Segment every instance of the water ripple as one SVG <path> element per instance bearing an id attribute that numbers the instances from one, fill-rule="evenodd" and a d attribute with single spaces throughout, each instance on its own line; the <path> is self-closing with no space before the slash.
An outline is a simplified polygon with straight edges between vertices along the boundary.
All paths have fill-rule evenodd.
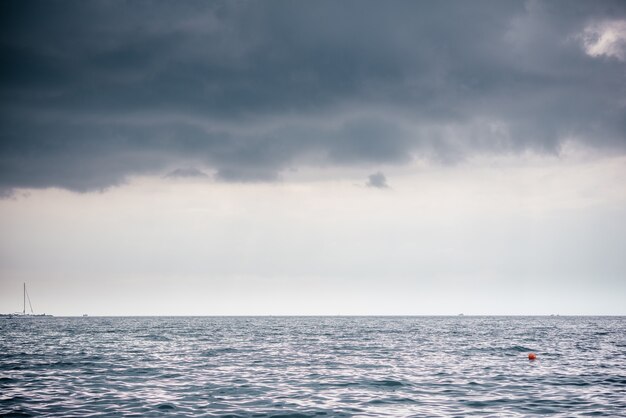
<path id="1" fill-rule="evenodd" d="M 0 319 L 0 415 L 19 416 L 220 416 L 242 417 L 461 416 L 473 415 L 518 416 L 545 414 L 560 416 L 583 415 L 619 416 L 626 408 L 626 318 L 616 317 L 361 317 L 283 317 L 191 318 L 54 318 Z M 532 350 L 539 358 L 531 362 L 525 357 Z"/>

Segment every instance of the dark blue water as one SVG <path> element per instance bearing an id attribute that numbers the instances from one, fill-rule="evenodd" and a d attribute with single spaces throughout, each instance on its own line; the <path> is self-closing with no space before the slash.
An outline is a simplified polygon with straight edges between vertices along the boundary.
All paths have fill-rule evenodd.
<path id="1" fill-rule="evenodd" d="M 617 416 L 626 414 L 626 318 L 608 317 L 243 317 L 231 318 L 199 317 L 155 318 L 0 318 L 0 414 L 76 416 L 166 415 L 187 416 L 465 416 L 469 415 L 524 416 L 540 414 Z M 528 361 L 527 354 L 532 351 L 538 354 L 537 361 Z"/>

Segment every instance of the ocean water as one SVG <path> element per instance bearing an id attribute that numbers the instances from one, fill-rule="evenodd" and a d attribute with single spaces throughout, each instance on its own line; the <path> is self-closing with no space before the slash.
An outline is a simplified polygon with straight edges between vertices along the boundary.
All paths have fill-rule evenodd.
<path id="1" fill-rule="evenodd" d="M 196 317 L 56 318 L 0 318 L 0 415 L 27 416 L 229 416 L 233 417 L 378 416 L 525 416 L 543 414 L 567 416 L 626 416 L 626 317 Z M 527 353 L 537 352 L 537 361 L 528 361 Z"/>

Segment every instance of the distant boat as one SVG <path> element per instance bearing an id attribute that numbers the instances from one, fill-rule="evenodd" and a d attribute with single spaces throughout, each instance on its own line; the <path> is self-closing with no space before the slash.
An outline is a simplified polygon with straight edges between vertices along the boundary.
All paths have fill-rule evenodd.
<path id="1" fill-rule="evenodd" d="M 35 314 L 32 305 L 29 295 L 26 288 L 26 284 L 24 282 L 23 287 L 23 311 L 21 312 L 5 315 L 2 316 L 17 317 L 50 317 L 53 315 L 44 314 L 46 313 L 40 314 Z M 30 313 L 26 313 L 26 300 L 28 300 L 30 311 Z"/>

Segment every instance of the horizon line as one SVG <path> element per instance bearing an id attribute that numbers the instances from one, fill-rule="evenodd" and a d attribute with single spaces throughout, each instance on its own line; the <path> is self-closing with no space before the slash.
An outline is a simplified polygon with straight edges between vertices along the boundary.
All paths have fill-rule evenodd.
<path id="1" fill-rule="evenodd" d="M 24 315 L 21 313 L 2 313 L 0 316 L 32 316 L 44 318 L 149 318 L 162 317 L 199 318 L 260 317 L 355 317 L 369 317 L 373 318 L 378 317 L 400 318 L 405 317 L 475 317 L 527 317 L 548 318 L 571 317 L 626 317 L 626 314 L 463 314 L 358 314 L 202 314 L 198 315 L 188 314 L 162 314 L 118 315 L 114 314 L 96 315 L 83 314 L 71 315 L 38 314 L 32 315 L 28 314 Z"/>

